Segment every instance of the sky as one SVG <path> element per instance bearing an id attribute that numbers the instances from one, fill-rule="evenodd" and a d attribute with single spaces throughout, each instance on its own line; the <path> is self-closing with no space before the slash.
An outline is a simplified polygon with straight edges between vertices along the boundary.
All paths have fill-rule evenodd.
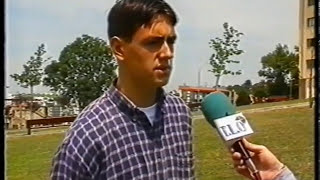
<path id="1" fill-rule="evenodd" d="M 207 71 L 211 68 L 208 62 L 213 50 L 209 49 L 209 40 L 217 37 L 221 37 L 223 32 L 222 23 L 227 22 L 236 29 L 244 33 L 240 42 L 240 47 L 245 53 L 233 59 L 240 60 L 240 64 L 230 66 L 235 70 L 241 69 L 243 73 L 237 76 L 225 76 L 221 78 L 221 85 L 230 85 L 241 84 L 248 79 L 255 83 L 261 80 L 257 73 L 262 67 L 260 61 L 262 57 L 275 49 L 276 43 L 287 44 L 291 50 L 298 44 L 299 16 L 299 0 L 213 0 L 166 0 L 177 13 L 179 21 L 176 28 L 178 36 L 174 61 L 174 66 L 170 81 L 164 89 L 171 90 L 178 89 L 178 86 L 183 84 L 194 86 L 198 84 L 198 72 L 200 72 L 200 85 L 209 87 L 214 85 L 215 81 L 214 75 Z M 107 40 L 107 14 L 116 0 L 11 0 L 6 2 L 6 25 L 5 29 L 6 39 L 5 43 L 6 49 L 6 79 L 7 93 L 26 93 L 30 90 L 20 87 L 9 75 L 15 73 L 21 73 L 23 64 L 27 62 L 41 43 L 45 43 L 47 52 L 46 57 L 59 58 L 60 53 L 65 46 L 71 43 L 82 34 L 86 34 Z M 41 86 L 35 87 L 34 93 L 40 93 L 50 92 L 48 88 Z"/>

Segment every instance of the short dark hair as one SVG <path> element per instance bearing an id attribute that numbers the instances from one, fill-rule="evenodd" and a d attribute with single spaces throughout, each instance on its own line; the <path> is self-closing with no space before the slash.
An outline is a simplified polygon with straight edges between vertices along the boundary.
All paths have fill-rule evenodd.
<path id="1" fill-rule="evenodd" d="M 165 15 L 169 20 L 174 27 L 178 21 L 176 15 L 173 9 L 163 0 L 118 0 L 114 6 L 110 10 L 108 18 L 108 35 L 109 39 L 115 36 L 119 37 L 127 41 L 131 41 L 134 34 L 137 30 L 139 28 L 143 25 L 150 23 L 156 16 L 161 15 Z"/>

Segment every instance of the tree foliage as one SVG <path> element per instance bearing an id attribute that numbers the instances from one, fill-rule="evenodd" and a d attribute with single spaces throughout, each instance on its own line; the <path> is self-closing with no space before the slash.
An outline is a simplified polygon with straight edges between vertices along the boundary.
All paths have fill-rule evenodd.
<path id="1" fill-rule="evenodd" d="M 279 78 L 282 77 L 286 79 L 293 77 L 298 78 L 299 72 L 298 66 L 299 60 L 297 50 L 294 52 L 290 52 L 290 51 L 287 45 L 284 45 L 278 44 L 273 52 L 269 53 L 261 58 L 262 68 L 259 72 L 259 76 L 262 76 L 271 81 L 274 82 Z"/>
<path id="2" fill-rule="evenodd" d="M 26 88 L 36 86 L 42 83 L 43 72 L 42 65 L 47 61 L 51 59 L 42 57 L 44 56 L 46 52 L 44 44 L 42 44 L 38 46 L 38 48 L 34 54 L 34 56 L 31 56 L 29 62 L 28 60 L 24 66 L 23 64 L 23 72 L 20 74 L 15 73 L 10 75 L 17 83 L 19 85 L 22 87 Z"/>
<path id="3" fill-rule="evenodd" d="M 70 105 L 70 98 L 63 95 L 56 95 L 51 98 L 56 102 L 59 104 L 57 105 L 66 106 Z"/>
<path id="4" fill-rule="evenodd" d="M 52 61 L 52 63 L 46 67 L 45 72 L 47 76 L 44 80 L 44 84 L 66 99 L 71 99 L 78 103 L 79 107 L 83 108 L 95 99 L 102 95 L 102 94 L 112 82 L 115 77 L 116 64 L 112 55 L 110 48 L 104 40 L 87 35 L 83 35 L 65 47 L 60 54 L 58 61 Z"/>
<path id="5" fill-rule="evenodd" d="M 246 80 L 241 86 L 249 90 L 252 88 L 252 84 L 251 80 Z"/>
<path id="6" fill-rule="evenodd" d="M 269 96 L 268 91 L 268 85 L 266 81 L 263 80 L 257 83 L 252 86 L 252 93 L 254 97 L 260 98 L 267 97 Z"/>
<path id="7" fill-rule="evenodd" d="M 269 95 L 288 95 L 290 81 L 292 81 L 294 91 L 293 94 L 299 94 L 296 91 L 299 89 L 294 86 L 298 86 L 299 76 L 299 70 L 298 66 L 299 60 L 298 53 L 298 49 L 299 48 L 295 47 L 295 51 L 291 52 L 287 45 L 277 44 L 275 50 L 269 53 L 261 58 L 262 68 L 258 73 L 258 74 L 266 79 L 268 83 L 269 87 Z"/>
<path id="8" fill-rule="evenodd" d="M 228 23 L 224 23 L 223 26 L 224 30 L 223 34 L 223 38 L 216 37 L 216 38 L 210 40 L 209 45 L 211 49 L 212 47 L 213 52 L 209 60 L 210 64 L 213 67 L 208 71 L 213 73 L 216 77 L 216 87 L 218 87 L 220 78 L 224 75 L 229 75 L 227 74 L 235 75 L 239 75 L 241 74 L 241 70 L 236 71 L 232 71 L 227 67 L 229 63 L 234 63 L 238 64 L 240 62 L 237 60 L 231 59 L 231 57 L 241 55 L 244 51 L 240 49 L 239 50 L 239 46 L 240 38 L 243 34 L 231 26 L 230 27 Z"/>
<path id="9" fill-rule="evenodd" d="M 248 89 L 245 85 L 245 84 L 249 82 L 247 80 L 246 82 L 242 84 L 244 85 L 239 85 L 228 86 L 227 89 L 231 91 L 232 90 L 234 90 L 238 96 L 236 103 L 237 106 L 246 105 L 250 104 L 251 102 L 249 95 L 250 95 L 250 89 Z M 250 82 L 251 84 L 251 81 Z"/>
<path id="10" fill-rule="evenodd" d="M 242 89 L 237 92 L 238 96 L 238 98 L 236 102 L 237 106 L 248 105 L 251 103 L 251 102 L 248 91 L 247 91 L 243 89 Z"/>

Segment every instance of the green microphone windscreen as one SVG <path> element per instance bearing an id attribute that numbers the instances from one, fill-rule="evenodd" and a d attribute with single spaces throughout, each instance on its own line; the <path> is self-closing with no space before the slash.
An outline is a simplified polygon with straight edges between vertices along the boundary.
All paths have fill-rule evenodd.
<path id="1" fill-rule="evenodd" d="M 236 109 L 234 105 L 233 106 L 229 98 L 223 93 L 211 93 L 204 98 L 201 104 L 201 110 L 203 113 L 207 121 L 214 127 L 215 127 L 214 123 L 212 122 L 216 119 L 223 118 L 223 117 L 232 115 L 236 113 Z"/>

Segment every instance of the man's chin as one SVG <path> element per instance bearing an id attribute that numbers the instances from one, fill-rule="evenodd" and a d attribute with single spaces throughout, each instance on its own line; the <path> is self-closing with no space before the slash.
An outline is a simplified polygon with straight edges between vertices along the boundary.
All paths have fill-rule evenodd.
<path id="1" fill-rule="evenodd" d="M 155 82 L 156 87 L 162 87 L 168 84 L 169 80 L 170 79 L 157 79 Z"/>

